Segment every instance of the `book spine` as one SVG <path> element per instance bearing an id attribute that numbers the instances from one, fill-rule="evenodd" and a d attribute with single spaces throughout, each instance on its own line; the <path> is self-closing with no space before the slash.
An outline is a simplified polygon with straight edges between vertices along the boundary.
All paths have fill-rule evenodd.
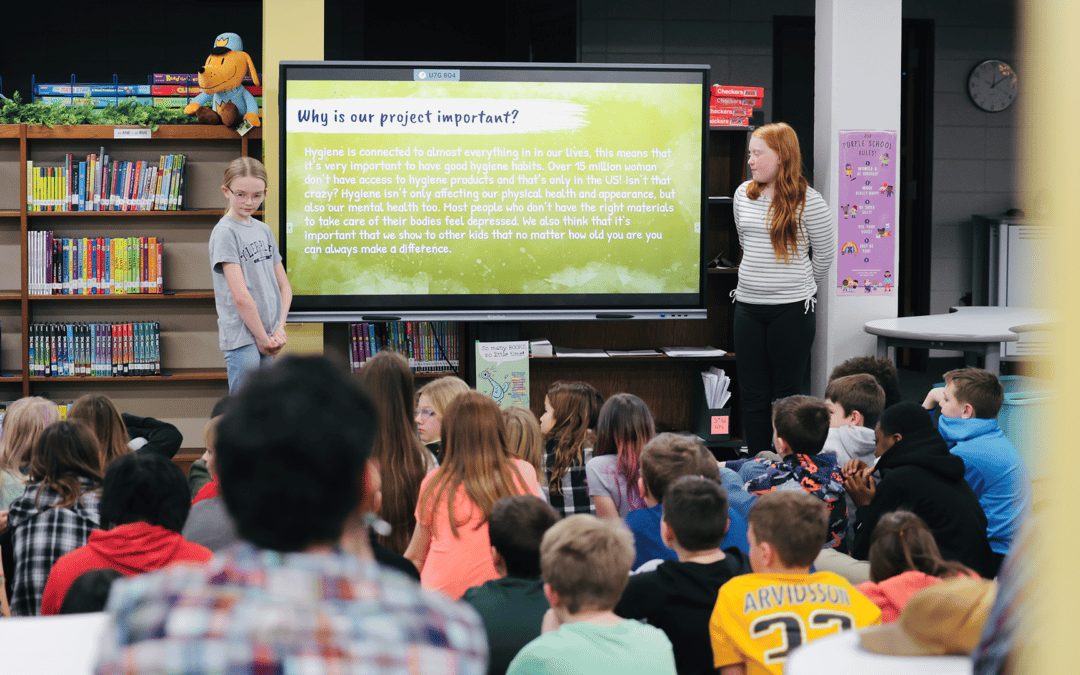
<path id="1" fill-rule="evenodd" d="M 159 238 L 156 241 L 155 251 L 156 263 L 156 276 L 155 274 L 156 291 L 159 295 L 164 293 L 163 284 L 163 239 Z"/>

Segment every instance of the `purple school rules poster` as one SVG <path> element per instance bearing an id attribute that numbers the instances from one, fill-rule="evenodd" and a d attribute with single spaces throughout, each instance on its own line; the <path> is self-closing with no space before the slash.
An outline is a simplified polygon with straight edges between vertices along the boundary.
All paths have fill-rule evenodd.
<path id="1" fill-rule="evenodd" d="M 896 178 L 899 161 L 896 131 L 839 131 L 838 246 L 837 296 L 893 295 L 895 291 L 894 272 L 896 237 Z"/>

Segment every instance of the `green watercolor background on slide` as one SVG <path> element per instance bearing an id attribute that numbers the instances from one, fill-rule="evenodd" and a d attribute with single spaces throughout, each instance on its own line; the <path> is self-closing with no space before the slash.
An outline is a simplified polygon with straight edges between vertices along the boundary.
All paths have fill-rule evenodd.
<path id="1" fill-rule="evenodd" d="M 293 228 L 286 241 L 289 276 L 295 292 L 302 295 L 392 294 L 696 293 L 698 288 L 700 227 L 701 91 L 697 85 L 562 83 L 452 83 L 291 82 L 292 98 L 421 98 L 416 111 L 437 110 L 441 99 L 460 98 L 541 99 L 572 102 L 586 106 L 585 120 L 594 121 L 577 130 L 518 134 L 458 135 L 290 133 L 286 184 L 291 192 L 286 220 Z M 510 228 L 495 226 L 388 227 L 383 225 L 330 228 L 304 225 L 304 217 L 331 216 L 303 212 L 305 202 L 344 205 L 350 203 L 340 195 L 332 200 L 303 200 L 305 190 L 324 188 L 304 183 L 308 175 L 326 172 L 305 171 L 303 148 L 390 148 L 402 145 L 439 149 L 524 148 L 554 152 L 572 148 L 591 152 L 585 163 L 657 164 L 656 176 L 672 179 L 669 185 L 606 185 L 602 178 L 626 172 L 596 172 L 600 185 L 571 185 L 576 190 L 649 190 L 675 190 L 675 198 L 646 201 L 673 205 L 672 213 L 623 213 L 633 224 L 594 227 L 591 216 L 609 217 L 603 210 L 583 214 L 580 202 L 603 205 L 600 198 L 539 199 L 555 203 L 580 205 L 575 213 L 534 212 L 475 214 L 479 217 L 505 218 L 518 215 L 517 231 L 544 231 L 540 217 L 588 217 L 589 226 L 554 226 L 555 231 L 643 233 L 642 240 L 557 239 L 410 240 L 419 245 L 450 246 L 451 254 L 392 254 L 388 250 L 400 240 L 305 241 L 304 232 L 375 230 L 382 232 L 445 230 L 461 232 Z M 386 246 L 388 253 L 304 254 L 305 245 Z M 597 158 L 593 150 L 672 150 L 670 158 Z M 460 185 L 469 191 L 559 189 L 559 185 Z M 565 176 L 573 172 L 546 169 L 551 157 L 533 157 L 546 168 L 537 173 L 546 178 Z M 381 213 L 382 217 L 462 216 L 441 211 L 437 213 Z M 370 219 L 375 212 L 349 213 L 347 207 L 333 217 Z M 358 185 L 343 187 L 385 191 L 389 186 Z M 495 178 L 523 173 L 511 170 L 489 172 Z M 434 175 L 466 176 L 475 174 L 467 169 Z M 661 240 L 644 241 L 644 233 L 661 233 Z M 465 159 L 419 158 L 442 164 Z M 537 217 L 537 226 L 523 226 L 523 217 Z M 393 204 L 418 200 L 407 198 L 380 200 Z M 375 162 L 379 157 L 354 157 L 354 161 Z M 526 111 L 527 101 L 507 107 Z M 395 175 L 397 170 L 365 175 Z M 627 204 L 643 203 L 643 199 L 626 199 Z M 347 157 L 325 160 L 329 162 L 350 161 Z M 512 158 L 492 159 L 509 164 Z M 501 202 L 481 197 L 480 202 Z"/>

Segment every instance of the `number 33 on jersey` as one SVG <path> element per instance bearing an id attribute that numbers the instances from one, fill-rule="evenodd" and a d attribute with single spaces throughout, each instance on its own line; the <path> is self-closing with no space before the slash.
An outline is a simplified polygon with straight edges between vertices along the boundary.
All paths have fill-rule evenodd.
<path id="1" fill-rule="evenodd" d="M 788 653 L 803 643 L 854 627 L 862 627 L 879 623 L 881 614 L 880 609 L 837 574 L 820 572 L 812 575 L 792 574 L 748 574 L 735 577 L 721 588 L 710 622 L 710 632 L 716 669 L 743 662 L 747 675 L 782 675 Z"/>

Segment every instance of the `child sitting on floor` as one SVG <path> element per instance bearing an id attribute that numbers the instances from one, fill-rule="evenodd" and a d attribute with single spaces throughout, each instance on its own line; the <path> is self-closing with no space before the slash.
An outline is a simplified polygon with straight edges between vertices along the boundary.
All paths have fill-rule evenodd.
<path id="1" fill-rule="evenodd" d="M 543 634 L 524 647 L 509 665 L 508 675 L 558 675 L 606 673 L 625 675 L 674 675 L 676 671 L 671 643 L 660 629 L 619 617 L 612 611 L 625 588 L 634 553 L 631 535 L 620 521 L 580 514 L 570 516 L 553 526 L 545 533 L 541 546 L 541 571 L 545 581 L 544 592 L 552 608 L 544 617 Z"/>
<path id="2" fill-rule="evenodd" d="M 946 387 L 931 389 L 922 406 L 930 411 L 939 406 L 938 431 L 949 446 L 952 454 L 964 460 L 966 480 L 974 492 L 987 518 L 987 536 L 998 567 L 1008 551 L 1018 527 L 1031 502 L 1030 482 L 1021 457 L 1013 445 L 1003 434 L 996 419 L 1004 398 L 1003 387 L 995 374 L 982 369 L 968 367 L 944 373 Z"/>
<path id="3" fill-rule="evenodd" d="M 669 486 L 677 479 L 689 475 L 701 476 L 719 482 L 719 466 L 700 438 L 672 433 L 661 433 L 654 438 L 645 446 L 641 456 L 641 475 L 638 486 L 646 502 L 646 507 L 627 513 L 626 522 L 634 536 L 636 556 L 633 569 L 638 570 L 644 564 L 653 560 L 678 560 L 676 552 L 666 546 L 661 536 L 662 502 Z M 729 508 L 728 513 L 731 522 L 720 548 L 735 546 L 746 552 L 748 548 L 746 537 L 746 522 L 738 512 Z"/>
<path id="4" fill-rule="evenodd" d="M 876 459 L 873 454 L 876 444 L 873 428 L 885 405 L 885 393 L 874 377 L 866 373 L 841 377 L 830 381 L 825 390 L 825 401 L 830 414 L 829 431 L 822 452 L 835 454 L 839 466 L 853 459 L 861 459 L 871 467 Z"/>
<path id="5" fill-rule="evenodd" d="M 492 509 L 488 522 L 493 564 L 502 577 L 468 589 L 462 599 L 477 610 L 484 624 L 490 651 L 488 675 L 502 675 L 520 649 L 540 635 L 543 616 L 550 606 L 543 592 L 543 581 L 540 575 L 540 546 L 544 533 L 559 520 L 559 515 L 542 499 L 529 494 L 501 498 Z"/>
<path id="6" fill-rule="evenodd" d="M 632 575 L 615 611 L 619 616 L 643 620 L 663 630 L 671 641 L 679 675 L 714 675 L 709 640 L 709 620 L 719 588 L 733 577 L 751 571 L 747 555 L 734 546 L 722 551 L 720 544 L 728 528 L 728 499 L 725 491 L 713 481 L 700 476 L 683 476 L 670 485 L 664 498 L 661 534 L 664 543 L 678 554 L 678 561 L 665 561 L 653 571 Z"/>
<path id="7" fill-rule="evenodd" d="M 758 495 L 777 490 L 802 490 L 825 502 L 829 511 L 829 536 L 822 547 L 846 550 L 844 539 L 848 529 L 847 510 L 842 475 L 834 454 L 821 452 L 829 431 L 829 410 L 824 402 L 809 396 L 796 395 L 777 400 L 773 406 L 774 445 L 782 460 L 757 459 L 745 462 L 739 470 L 740 476 L 744 478 L 748 492 Z"/>
<path id="8" fill-rule="evenodd" d="M 803 643 L 847 629 L 875 624 L 880 621 L 881 611 L 844 579 L 830 572 L 809 572 L 828 530 L 828 511 L 821 501 L 801 491 L 781 491 L 762 495 L 751 510 L 748 534 L 751 548 L 750 559 L 753 573 L 734 577 L 721 588 L 710 622 L 710 629 L 715 667 L 725 675 L 758 674 L 782 675 L 787 655 Z"/>

